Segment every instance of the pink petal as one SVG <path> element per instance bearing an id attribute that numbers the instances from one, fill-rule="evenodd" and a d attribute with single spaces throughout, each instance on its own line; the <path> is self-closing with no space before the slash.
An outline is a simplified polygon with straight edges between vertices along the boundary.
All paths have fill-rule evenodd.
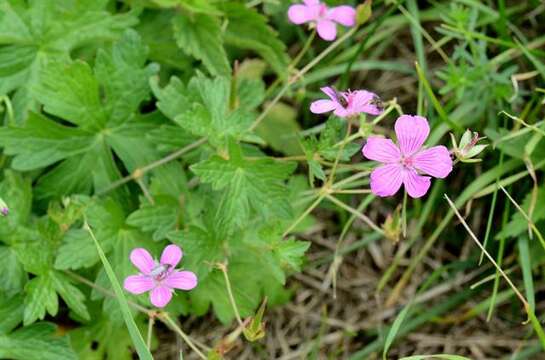
<path id="1" fill-rule="evenodd" d="M 293 5 L 289 7 L 288 12 L 288 19 L 293 23 L 298 25 L 314 20 L 314 11 L 310 7 L 305 5 L 297 4 L 298 5 Z"/>
<path id="2" fill-rule="evenodd" d="M 171 289 L 165 286 L 161 285 L 153 289 L 150 294 L 150 300 L 153 305 L 159 308 L 162 308 L 166 306 L 170 301 L 172 297 L 172 293 Z"/>
<path id="3" fill-rule="evenodd" d="M 160 263 L 165 265 L 167 264 L 172 266 L 173 268 L 177 266 L 180 261 L 182 257 L 182 250 L 177 245 L 171 244 L 166 247 L 163 251 L 160 259 Z"/>
<path id="4" fill-rule="evenodd" d="M 336 26 L 334 22 L 329 20 L 319 20 L 317 23 L 317 30 L 318 34 L 323 40 L 330 41 L 334 40 L 336 37 Z"/>
<path id="5" fill-rule="evenodd" d="M 334 112 L 335 115 L 339 117 L 343 118 L 354 115 L 352 112 L 353 111 L 348 110 L 341 105 L 339 105 Z"/>
<path id="6" fill-rule="evenodd" d="M 383 197 L 394 195 L 399 189 L 403 181 L 403 168 L 398 164 L 388 164 L 379 167 L 374 170 L 371 174 L 370 179 L 370 184 L 372 192 L 377 195 Z"/>
<path id="7" fill-rule="evenodd" d="M 430 177 L 418 175 L 414 169 L 405 169 L 403 179 L 403 183 L 408 194 L 410 196 L 413 198 L 417 198 L 421 197 L 426 194 L 429 188 L 431 183 L 430 181 Z"/>
<path id="8" fill-rule="evenodd" d="M 354 92 L 353 97 L 353 103 L 352 108 L 354 113 L 367 113 L 373 115 L 379 115 L 382 111 L 376 106 L 371 103 L 373 99 L 377 98 L 377 95 L 371 92 L 364 90 L 359 90 Z"/>
<path id="9" fill-rule="evenodd" d="M 362 108 L 361 112 L 366 113 L 372 115 L 379 115 L 384 111 L 376 105 L 372 104 L 368 104 L 363 107 Z"/>
<path id="10" fill-rule="evenodd" d="M 430 130 L 427 119 L 420 116 L 402 115 L 397 120 L 395 124 L 395 130 L 398 143 L 402 153 L 406 156 L 412 155 L 420 149 L 429 135 Z"/>
<path id="11" fill-rule="evenodd" d="M 138 268 L 142 274 L 149 274 L 153 269 L 156 265 L 152 257 L 147 250 L 141 248 L 137 248 L 132 251 L 130 255 L 130 259 L 134 266 Z"/>
<path id="12" fill-rule="evenodd" d="M 328 18 L 342 25 L 349 27 L 354 26 L 356 22 L 356 11 L 353 7 L 344 5 L 345 6 L 340 6 L 331 8 L 328 13 Z"/>
<path id="13" fill-rule="evenodd" d="M 310 110 L 312 113 L 319 114 L 331 111 L 335 109 L 336 109 L 337 105 L 334 101 L 330 100 L 322 99 L 323 100 L 318 100 L 311 103 Z"/>
<path id="14" fill-rule="evenodd" d="M 141 294 L 148 291 L 152 290 L 154 288 L 155 284 L 152 278 L 144 275 L 131 275 L 126 278 L 124 282 L 124 288 L 128 291 L 134 294 Z"/>
<path id="15" fill-rule="evenodd" d="M 320 1 L 318 0 L 303 0 L 303 4 L 304 3 L 308 6 L 316 5 L 320 5 Z"/>
<path id="16" fill-rule="evenodd" d="M 422 172 L 437 178 L 445 178 L 452 171 L 453 163 L 449 151 L 446 147 L 441 145 L 442 146 L 436 146 L 419 152 L 413 156 L 413 164 L 415 168 Z"/>
<path id="17" fill-rule="evenodd" d="M 362 150 L 363 155 L 368 159 L 378 161 L 384 163 L 391 163 L 400 161 L 401 155 L 399 149 L 393 142 L 391 139 L 387 139 L 373 136 L 368 138 L 366 143 Z"/>
<path id="18" fill-rule="evenodd" d="M 337 94 L 337 92 L 333 87 L 329 87 L 329 86 L 327 87 L 321 87 L 320 90 L 324 93 L 332 100 L 338 103 L 339 102 Z"/>
<path id="19" fill-rule="evenodd" d="M 169 286 L 167 287 L 174 288 L 184 290 L 191 290 L 197 286 L 197 277 L 193 272 L 189 271 L 174 271 L 168 275 L 168 276 L 164 281 L 164 285 Z"/>

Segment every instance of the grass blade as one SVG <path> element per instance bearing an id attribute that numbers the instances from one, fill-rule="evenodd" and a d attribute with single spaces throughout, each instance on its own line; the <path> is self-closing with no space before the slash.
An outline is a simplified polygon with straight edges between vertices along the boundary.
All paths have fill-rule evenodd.
<path id="1" fill-rule="evenodd" d="M 423 85 L 433 105 L 439 116 L 442 120 L 448 124 L 451 129 L 455 129 L 461 131 L 463 130 L 461 126 L 453 122 L 448 116 L 446 112 L 435 95 L 432 88 L 430 84 L 426 78 L 424 73 L 421 67 L 418 63 L 415 63 L 416 68 L 418 76 L 420 81 Z"/>
<path id="2" fill-rule="evenodd" d="M 404 308 L 398 315 L 394 321 L 387 335 L 383 352 L 383 360 L 386 360 L 388 351 L 394 340 L 401 326 L 411 307 L 412 303 L 408 303 Z"/>
<path id="3" fill-rule="evenodd" d="M 452 360 L 470 360 L 472 359 L 466 357 L 457 355 L 441 354 L 435 354 L 433 355 L 415 355 L 407 357 L 400 358 L 400 360 L 420 360 L 431 359 Z"/>
<path id="4" fill-rule="evenodd" d="M 519 260 L 522 269 L 523 279 L 524 286 L 527 300 L 529 304 L 531 310 L 534 311 L 535 307 L 534 285 L 532 275 L 532 269 L 528 243 L 528 237 L 524 235 L 518 238 Z"/>
<path id="5" fill-rule="evenodd" d="M 103 250 L 95 236 L 94 233 L 85 220 L 84 227 L 89 233 L 95 244 L 97 251 L 102 262 L 107 275 L 111 283 L 117 299 L 119 303 L 122 314 L 132 340 L 134 346 L 140 359 L 143 360 L 152 360 L 153 358 L 149 350 L 146 346 L 145 342 L 131 314 L 126 298 L 114 272 Z"/>

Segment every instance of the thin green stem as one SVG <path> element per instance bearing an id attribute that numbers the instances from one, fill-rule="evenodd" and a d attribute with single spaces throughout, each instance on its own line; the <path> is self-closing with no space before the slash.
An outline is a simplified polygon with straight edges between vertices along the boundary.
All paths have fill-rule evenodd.
<path id="1" fill-rule="evenodd" d="M 371 190 L 369 189 L 344 190 L 340 189 L 341 190 L 332 190 L 332 193 L 341 194 L 367 194 L 371 193 Z"/>
<path id="2" fill-rule="evenodd" d="M 226 265 L 222 263 L 217 264 L 217 266 L 222 272 L 223 274 L 229 299 L 230 302 L 239 326 L 244 327 L 244 324 L 241 318 L 232 290 L 231 284 L 229 279 Z"/>
<path id="3" fill-rule="evenodd" d="M 325 195 L 325 194 L 321 193 L 318 197 L 294 222 L 285 230 L 282 236 L 282 237 L 286 237 L 304 218 L 310 214 L 314 208 L 320 204 L 323 199 Z"/>
<path id="4" fill-rule="evenodd" d="M 363 221 L 370 227 L 377 232 L 384 235 L 384 231 L 374 223 L 365 215 L 348 205 L 329 194 L 326 194 L 326 198 L 338 206 L 353 214 L 357 217 Z"/>
<path id="5" fill-rule="evenodd" d="M 300 52 L 298 54 L 289 65 L 289 69 L 295 69 L 298 64 L 303 57 L 307 52 L 309 50 L 312 43 L 315 38 L 316 34 L 316 29 L 314 29 L 308 38 Z"/>
<path id="6" fill-rule="evenodd" d="M 136 180 L 136 181 L 139 186 L 141 189 L 144 195 L 150 204 L 153 205 L 155 204 L 155 201 L 149 190 L 145 184 L 144 183 L 141 177 Z"/>
<path id="7" fill-rule="evenodd" d="M 545 240 L 538 228 L 536 226 L 534 222 L 530 219 L 528 215 L 512 197 L 503 186 L 500 185 L 500 188 L 505 194 L 511 202 L 515 207 L 518 210 L 528 223 L 528 224 L 531 229 L 536 235 L 543 249 L 545 249 Z"/>
<path id="8" fill-rule="evenodd" d="M 512 288 L 516 295 L 523 304 L 526 311 L 530 310 L 529 305 L 526 299 L 503 270 L 482 245 L 456 207 L 449 197 L 445 194 L 444 196 L 452 210 L 456 216 L 468 233 L 472 239 L 478 246 L 483 252 L 488 259 L 494 266 L 511 288 Z"/>
<path id="9" fill-rule="evenodd" d="M 406 211 L 407 205 L 407 192 L 405 188 L 404 190 L 403 202 L 402 211 L 402 230 L 403 238 L 406 238 L 407 230 L 407 213 L 406 215 L 407 209 Z"/>
<path id="10" fill-rule="evenodd" d="M 153 329 L 154 324 L 155 320 L 155 316 L 151 316 L 149 317 L 148 326 L 147 338 L 146 343 L 148 348 L 151 352 L 151 344 Z"/>
<path id="11" fill-rule="evenodd" d="M 141 168 L 136 169 L 133 173 L 112 183 L 108 187 L 97 192 L 97 196 L 101 196 L 131 181 L 131 180 L 135 180 L 143 176 L 147 172 L 178 158 L 188 152 L 200 146 L 207 142 L 207 138 L 202 138 L 168 155 Z"/>

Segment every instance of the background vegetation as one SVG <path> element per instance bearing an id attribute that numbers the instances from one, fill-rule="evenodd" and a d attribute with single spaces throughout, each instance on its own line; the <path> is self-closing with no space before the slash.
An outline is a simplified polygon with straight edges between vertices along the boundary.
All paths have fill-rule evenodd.
<path id="1" fill-rule="evenodd" d="M 543 309 L 545 245 L 542 235 L 545 217 L 544 158 L 545 3 L 537 0 L 375 1 L 371 3 L 331 1 L 327 3 L 359 5 L 361 26 L 340 30 L 336 42 L 323 42 L 309 29 L 288 23 L 286 13 L 291 1 L 135 0 L 0 0 L 0 145 L 2 149 L 0 195 L 9 208 L 9 215 L 0 219 L 0 359 L 131 359 L 136 348 L 145 359 L 148 319 L 156 319 L 150 349 L 155 359 L 198 358 L 186 338 L 209 358 L 258 359 L 368 359 L 446 353 L 476 359 L 544 359 Z M 381 199 L 369 194 L 368 175 L 374 164 L 364 161 L 359 151 L 369 133 L 390 135 L 398 112 L 425 115 L 433 128 L 428 144 L 450 144 L 449 132 L 458 140 L 467 127 L 480 133 L 489 145 L 476 163 L 458 163 L 448 179 L 435 181 L 426 198 L 408 201 L 406 208 L 407 236 L 402 235 L 402 195 Z M 134 247 L 144 247 L 157 256 L 167 243 L 176 243 L 184 249 L 183 267 L 197 273 L 200 285 L 191 292 L 178 293 L 163 314 L 152 311 L 146 296 L 123 295 L 116 283 L 135 271 L 127 256 Z M 372 90 L 384 101 L 386 112 L 377 122 L 362 117 L 347 139 L 345 121 L 310 114 L 309 103 L 321 97 L 320 86 Z M 257 310 L 266 298 L 263 329 Z M 241 334 L 247 318 L 255 326 Z M 476 245 L 482 243 L 490 258 Z"/>

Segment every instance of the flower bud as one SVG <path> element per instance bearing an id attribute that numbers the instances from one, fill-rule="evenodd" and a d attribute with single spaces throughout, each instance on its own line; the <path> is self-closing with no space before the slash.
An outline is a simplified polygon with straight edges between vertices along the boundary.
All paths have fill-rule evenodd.
<path id="1" fill-rule="evenodd" d="M 481 159 L 475 159 L 475 157 L 483 151 L 488 145 L 486 144 L 478 144 L 479 140 L 480 141 L 486 138 L 484 137 L 479 137 L 479 134 L 468 129 L 464 133 L 461 138 L 458 145 L 453 134 L 451 132 L 451 139 L 453 144 L 453 148 L 452 153 L 454 154 L 458 161 L 468 163 L 481 161 Z"/>
<path id="2" fill-rule="evenodd" d="M 6 216 L 9 214 L 9 209 L 7 205 L 1 197 L 0 199 L 0 215 L 5 217 Z"/>

